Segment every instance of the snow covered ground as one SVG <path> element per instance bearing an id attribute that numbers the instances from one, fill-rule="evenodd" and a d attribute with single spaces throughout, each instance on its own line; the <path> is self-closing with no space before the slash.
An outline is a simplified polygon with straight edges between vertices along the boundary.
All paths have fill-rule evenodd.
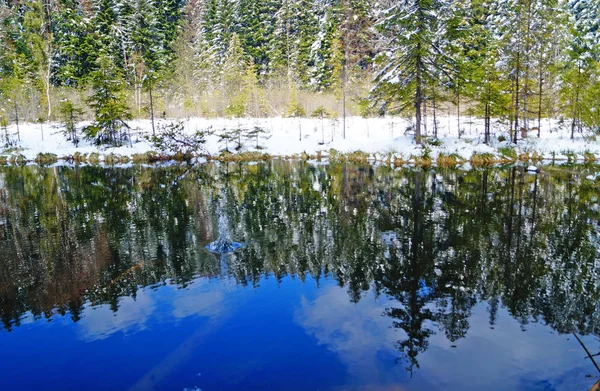
<path id="1" fill-rule="evenodd" d="M 293 118 L 237 119 L 211 119 L 193 118 L 182 120 L 186 133 L 211 128 L 216 134 L 209 137 L 205 146 L 208 154 L 217 155 L 224 146 L 216 135 L 224 130 L 259 127 L 267 132 L 258 140 L 262 151 L 274 156 L 290 156 L 305 153 L 312 155 L 320 151 L 325 155 L 332 148 L 343 153 L 361 151 L 382 156 L 393 156 L 407 160 L 412 156 L 421 156 L 424 152 L 424 147 L 416 145 L 410 132 L 411 121 L 399 117 L 369 118 L 351 117 L 346 119 L 345 139 L 342 134 L 342 120 Z M 456 154 L 467 160 L 475 153 L 489 153 L 500 156 L 502 147 L 514 147 L 517 153 L 537 153 L 547 159 L 566 159 L 571 155 L 583 160 L 584 154 L 593 154 L 600 158 L 600 142 L 587 138 L 577 133 L 575 140 L 571 140 L 568 124 L 561 125 L 558 121 L 543 120 L 540 139 L 533 132 L 526 138 L 521 139 L 515 147 L 507 141 L 499 141 L 503 137 L 508 138 L 508 126 L 497 122 L 493 123 L 491 146 L 483 145 L 483 120 L 461 117 L 462 137 L 458 138 L 458 119 L 454 117 L 443 117 L 438 120 L 438 134 L 441 144 L 433 143 L 427 145 L 429 156 L 435 159 L 439 153 Z M 130 121 L 133 136 L 132 145 L 108 148 L 96 146 L 83 139 L 77 147 L 68 141 L 57 124 L 34 124 L 28 123 L 20 125 L 20 142 L 17 149 L 0 152 L 4 156 L 21 154 L 32 161 L 39 153 L 54 153 L 60 158 L 69 156 L 78 152 L 82 154 L 97 152 L 102 156 L 110 154 L 129 156 L 154 150 L 143 136 L 151 134 L 151 124 L 149 120 Z M 254 150 L 255 141 L 246 140 L 242 150 Z M 17 140 L 15 124 L 8 127 L 13 139 Z M 175 120 L 157 120 L 157 128 Z M 433 127 L 430 120 L 427 127 L 427 135 L 433 134 Z"/>

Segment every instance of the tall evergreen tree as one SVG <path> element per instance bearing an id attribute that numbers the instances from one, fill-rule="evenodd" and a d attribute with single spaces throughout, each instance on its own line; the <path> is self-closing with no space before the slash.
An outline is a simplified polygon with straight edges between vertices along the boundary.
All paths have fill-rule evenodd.
<path id="1" fill-rule="evenodd" d="M 415 138 L 417 143 L 421 143 L 423 105 L 425 96 L 424 92 L 427 87 L 437 81 L 437 75 L 439 70 L 449 75 L 454 64 L 448 55 L 443 51 L 438 42 L 446 36 L 446 27 L 440 14 L 444 4 L 442 0 L 402 0 L 393 3 L 389 8 L 383 11 L 380 21 L 377 26 L 384 38 L 385 48 L 377 60 L 381 67 L 376 77 L 376 86 L 373 92 L 373 97 L 382 104 L 385 111 L 392 113 L 402 112 L 410 108 L 415 114 Z"/>
<path id="2" fill-rule="evenodd" d="M 600 1 L 594 0 L 589 1 L 577 0 L 571 0 L 569 4 L 571 15 L 570 35 L 571 39 L 562 79 L 561 96 L 571 119 L 571 138 L 574 138 L 575 132 L 582 132 L 585 125 L 583 118 L 585 112 L 593 112 L 592 108 L 598 108 L 597 99 L 589 100 L 590 92 L 597 90 L 597 85 L 600 74 Z M 593 119 L 593 115 L 587 117 Z"/>
<path id="3" fill-rule="evenodd" d="M 271 60 L 271 54 L 269 48 L 269 44 L 273 39 L 273 34 L 275 30 L 276 17 L 276 13 L 280 6 L 280 0 L 268 0 L 264 1 L 248 0 L 239 0 L 236 11 L 236 30 L 241 40 L 244 52 L 251 56 L 255 65 L 261 72 L 265 72 L 268 68 Z"/>
<path id="4" fill-rule="evenodd" d="M 93 92 L 88 101 L 94 112 L 95 119 L 94 123 L 86 128 L 85 131 L 87 137 L 94 140 L 98 144 L 103 144 L 120 145 L 129 137 L 127 131 L 129 127 L 126 121 L 132 118 L 125 100 L 125 93 L 124 95 L 125 83 L 122 72 L 117 63 L 114 57 L 106 53 L 100 53 L 96 61 L 96 68 L 91 74 L 91 84 Z"/>

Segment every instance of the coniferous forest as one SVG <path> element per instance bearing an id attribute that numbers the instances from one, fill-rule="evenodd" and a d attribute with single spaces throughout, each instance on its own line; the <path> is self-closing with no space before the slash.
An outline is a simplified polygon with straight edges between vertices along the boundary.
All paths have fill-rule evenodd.
<path id="1" fill-rule="evenodd" d="M 187 0 L 0 0 L 0 121 L 2 126 L 23 121 L 59 121 L 94 120 L 93 125 L 85 128 L 90 136 L 111 137 L 132 118 L 179 117 L 285 117 L 358 115 L 362 116 L 403 115 L 415 118 L 415 133 L 418 139 L 424 117 L 467 114 L 484 119 L 488 139 L 491 118 L 503 118 L 515 140 L 519 131 L 539 132 L 543 118 L 561 119 L 571 132 L 600 131 L 600 0 Z"/>

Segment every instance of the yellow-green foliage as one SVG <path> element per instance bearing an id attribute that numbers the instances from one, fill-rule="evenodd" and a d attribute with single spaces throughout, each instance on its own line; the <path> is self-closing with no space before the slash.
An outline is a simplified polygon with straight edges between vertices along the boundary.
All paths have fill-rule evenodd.
<path id="1" fill-rule="evenodd" d="M 105 155 L 104 158 L 104 163 L 107 164 L 115 164 L 119 162 L 119 156 L 111 153 L 112 154 Z"/>
<path id="2" fill-rule="evenodd" d="M 57 155 L 50 153 L 40 153 L 35 157 L 35 162 L 40 165 L 47 165 L 52 164 L 57 162 Z"/>
<path id="3" fill-rule="evenodd" d="M 158 155 L 156 152 L 150 151 L 142 154 L 133 154 L 132 157 L 133 163 L 138 164 L 150 163 L 160 161 L 161 159 L 161 155 Z"/>
<path id="4" fill-rule="evenodd" d="M 235 154 L 228 152 L 223 152 L 218 156 L 213 159 L 223 162 L 238 162 L 259 161 L 263 161 L 271 159 L 271 155 L 264 153 L 256 151 L 248 151 L 237 154 Z"/>
<path id="5" fill-rule="evenodd" d="M 76 163 L 86 163 L 87 161 L 87 154 L 81 154 L 80 152 L 76 152 L 72 157 L 72 160 Z"/>
<path id="6" fill-rule="evenodd" d="M 125 164 L 129 162 L 130 160 L 131 159 L 127 156 L 123 156 L 116 154 L 110 153 L 112 154 L 105 155 L 104 158 L 104 163 L 112 165 L 117 164 Z"/>
<path id="7" fill-rule="evenodd" d="M 349 161 L 357 163 L 367 163 L 370 155 L 368 153 L 360 151 L 355 151 L 346 155 L 346 159 Z"/>
<path id="8" fill-rule="evenodd" d="M 13 165 L 25 165 L 27 162 L 27 160 L 24 155 L 18 154 L 20 155 L 12 155 L 9 160 L 9 162 Z"/>
<path id="9" fill-rule="evenodd" d="M 583 155 L 584 157 L 584 163 L 591 163 L 596 161 L 597 160 L 596 156 L 592 153 L 588 151 L 585 151 Z"/>
<path id="10" fill-rule="evenodd" d="M 503 157 L 499 160 L 504 163 L 515 162 L 517 159 L 517 153 L 514 148 L 508 147 L 502 147 L 498 149 L 498 151 L 502 156 Z"/>
<path id="11" fill-rule="evenodd" d="M 426 168 L 431 166 L 433 161 L 432 161 L 431 157 L 427 156 L 428 155 L 425 155 L 421 156 L 413 156 L 414 165 L 422 167 L 426 167 Z"/>
<path id="12" fill-rule="evenodd" d="M 333 161 L 337 160 L 339 154 L 338 151 L 332 148 L 329 151 L 328 159 L 331 161 Z"/>
<path id="13" fill-rule="evenodd" d="M 94 165 L 100 163 L 100 156 L 99 154 L 94 152 L 95 153 L 90 153 L 87 160 L 88 160 L 89 163 Z"/>
<path id="14" fill-rule="evenodd" d="M 8 159 L 7 156 L 0 156 L 0 165 L 6 165 L 8 163 Z"/>
<path id="15" fill-rule="evenodd" d="M 192 160 L 194 156 L 193 155 L 191 152 L 186 152 L 186 153 L 179 151 L 177 153 L 170 157 L 172 158 L 170 159 L 180 162 L 184 161 L 188 162 Z"/>

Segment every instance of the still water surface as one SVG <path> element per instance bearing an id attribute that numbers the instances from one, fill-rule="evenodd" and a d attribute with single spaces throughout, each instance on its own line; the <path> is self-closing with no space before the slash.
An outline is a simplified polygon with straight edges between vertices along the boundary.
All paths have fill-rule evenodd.
<path id="1" fill-rule="evenodd" d="M 531 174 L 518 167 L 502 170 L 444 171 L 353 166 L 345 164 L 315 165 L 274 161 L 256 165 L 95 168 L 0 167 L 0 389 L 5 390 L 431 390 L 589 390 L 599 374 L 572 333 L 577 333 L 593 354 L 600 350 L 600 296 L 599 187 L 579 171 L 556 174 Z M 246 245 L 235 253 L 215 255 L 204 249 L 221 234 Z"/>

